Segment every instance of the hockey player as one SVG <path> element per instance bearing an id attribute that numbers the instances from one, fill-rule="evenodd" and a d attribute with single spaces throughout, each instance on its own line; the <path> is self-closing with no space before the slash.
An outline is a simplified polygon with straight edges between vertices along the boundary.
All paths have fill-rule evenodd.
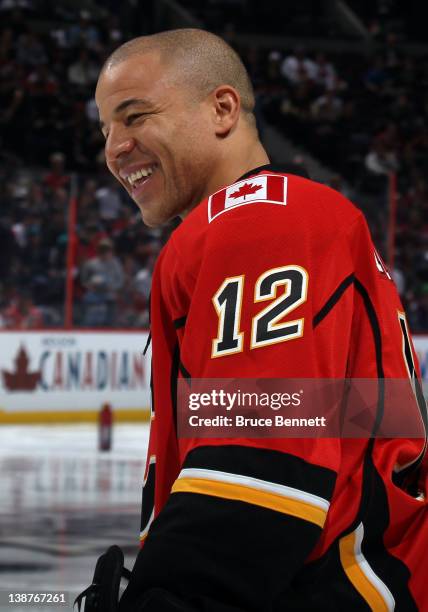
<path id="1" fill-rule="evenodd" d="M 100 560 L 90 598 L 104 602 L 99 609 L 126 612 L 168 611 L 249 612 L 296 610 L 403 611 L 428 610 L 428 522 L 426 490 L 425 439 L 255 438 L 180 438 L 177 434 L 177 379 L 259 378 L 372 379 L 379 385 L 378 416 L 380 421 L 385 408 L 381 381 L 411 377 L 425 427 L 426 412 L 417 375 L 418 369 L 405 318 L 394 284 L 374 248 L 362 213 L 341 194 L 270 163 L 258 137 L 253 113 L 254 95 L 245 69 L 235 52 L 217 36 L 200 30 L 177 30 L 132 40 L 116 50 L 103 67 L 96 91 L 108 168 L 136 202 L 147 225 L 157 226 L 179 215 L 183 220 L 159 256 L 153 276 L 151 307 L 153 416 L 143 493 L 141 548 L 122 598 L 117 595 L 122 558 L 115 548 Z"/>

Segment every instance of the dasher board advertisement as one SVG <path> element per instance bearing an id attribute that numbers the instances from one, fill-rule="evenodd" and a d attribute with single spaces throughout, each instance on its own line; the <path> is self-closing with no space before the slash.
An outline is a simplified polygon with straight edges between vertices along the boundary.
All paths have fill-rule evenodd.
<path id="1" fill-rule="evenodd" d="M 141 420 L 147 418 L 150 404 L 150 349 L 143 355 L 148 336 L 147 331 L 37 331 L 23 330 L 0 332 L 0 422 L 19 420 L 18 415 L 23 413 L 22 420 L 43 421 L 45 416 L 55 415 L 61 420 L 89 420 L 97 414 L 104 403 L 109 403 L 119 420 Z"/>

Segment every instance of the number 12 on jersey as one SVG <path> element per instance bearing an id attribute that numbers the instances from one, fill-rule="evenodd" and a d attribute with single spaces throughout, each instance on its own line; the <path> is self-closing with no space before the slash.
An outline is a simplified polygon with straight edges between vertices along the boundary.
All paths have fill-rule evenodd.
<path id="1" fill-rule="evenodd" d="M 296 265 L 289 265 L 270 269 L 260 275 L 255 284 L 254 291 L 254 303 L 270 300 L 274 300 L 252 318 L 250 349 L 254 349 L 301 337 L 304 329 L 304 317 L 285 322 L 282 319 L 307 300 L 308 274 L 303 267 Z M 244 343 L 244 333 L 240 331 L 245 276 L 226 277 L 212 299 L 219 320 L 217 337 L 212 342 L 212 358 L 242 352 Z"/>

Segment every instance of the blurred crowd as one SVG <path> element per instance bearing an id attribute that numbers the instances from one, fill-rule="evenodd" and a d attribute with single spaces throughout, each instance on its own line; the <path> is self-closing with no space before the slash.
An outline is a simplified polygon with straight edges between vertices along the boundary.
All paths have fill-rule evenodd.
<path id="1" fill-rule="evenodd" d="M 392 272 L 406 309 L 412 330 L 418 332 L 428 329 L 428 61 L 403 54 L 396 33 L 388 32 L 374 55 L 367 57 L 346 54 L 330 57 L 321 52 L 311 52 L 302 45 L 285 54 L 275 50 L 265 53 L 252 50 L 246 54 L 247 65 L 257 92 L 257 113 L 262 133 L 265 120 L 277 127 L 286 137 L 318 159 L 337 174 L 331 185 L 352 199 L 366 214 L 376 244 L 385 259 L 389 259 L 387 241 L 391 201 L 395 202 L 397 212 L 395 220 L 395 254 Z M 397 190 L 391 191 L 391 172 L 397 175 Z"/>
<path id="2" fill-rule="evenodd" d="M 132 25 L 133 2 L 129 4 L 122 20 L 108 8 L 109 2 L 92 3 L 89 11 L 84 4 L 69 2 L 52 3 L 27 0 L 0 0 L 0 326 L 9 328 L 60 327 L 64 322 L 67 247 L 69 239 L 67 222 L 70 198 L 74 192 L 77 202 L 77 218 L 74 250 L 73 283 L 74 302 L 73 323 L 78 326 L 97 327 L 147 327 L 151 272 L 157 255 L 171 228 L 152 230 L 144 226 L 134 205 L 104 168 L 104 140 L 99 128 L 94 96 L 94 88 L 100 67 L 109 53 L 127 37 L 136 34 L 132 29 L 138 22 L 139 33 L 147 24 L 148 10 Z"/>
<path id="3" fill-rule="evenodd" d="M 70 195 L 75 193 L 78 204 L 74 269 L 74 325 L 92 327 L 118 326 L 143 327 L 148 324 L 148 301 L 153 264 L 173 225 L 153 231 L 143 225 L 135 206 L 105 170 L 103 145 L 94 98 L 94 87 L 100 67 L 110 51 L 128 37 L 150 29 L 150 11 L 141 12 L 138 20 L 131 19 L 138 3 L 132 3 L 118 16 L 109 7 L 115 2 L 91 3 L 90 8 L 70 2 L 53 3 L 28 0 L 0 0 L 0 327 L 62 326 L 64 319 L 66 257 L 68 242 L 67 217 Z M 392 30 L 383 33 L 372 56 L 343 54 L 329 57 L 324 53 L 300 46 L 288 51 L 239 48 L 257 90 L 256 114 L 262 136 L 265 122 L 272 124 L 338 174 L 332 185 L 352 198 L 366 213 L 378 248 L 387 257 L 385 240 L 389 206 L 388 189 L 390 172 L 398 173 L 396 247 L 393 274 L 408 313 L 412 331 L 428 331 L 428 62 L 403 54 L 399 36 Z M 244 16 L 251 2 L 228 2 L 238 15 Z M 233 28 L 227 34 L 233 45 Z"/>
<path id="4" fill-rule="evenodd" d="M 117 19 L 112 15 L 107 14 L 95 21 L 87 10 L 82 10 L 69 22 L 63 20 L 50 27 L 41 19 L 37 19 L 30 11 L 14 10 L 1 10 L 0 52 L 0 133 L 2 156 L 12 163 L 16 159 L 22 160 L 27 166 L 47 164 L 52 152 L 60 151 L 66 156 L 68 166 L 81 171 L 94 172 L 102 154 L 103 140 L 97 125 L 98 118 L 94 108 L 93 93 L 99 70 L 108 53 L 122 41 L 124 36 Z"/>
<path id="5" fill-rule="evenodd" d="M 60 327 L 64 324 L 67 249 L 69 240 L 68 221 L 70 193 L 76 192 L 77 216 L 73 242 L 74 260 L 72 269 L 74 301 L 73 323 L 78 326 L 93 327 L 147 327 L 151 274 L 155 260 L 171 229 L 153 230 L 144 226 L 139 213 L 118 184 L 106 172 L 95 178 L 82 176 L 75 179 L 76 184 L 72 189 L 70 175 L 64 170 L 65 156 L 58 151 L 50 156 L 50 171 L 44 173 L 19 171 L 11 177 L 0 173 L 0 181 L 7 189 L 0 196 L 0 326 L 11 328 Z"/>

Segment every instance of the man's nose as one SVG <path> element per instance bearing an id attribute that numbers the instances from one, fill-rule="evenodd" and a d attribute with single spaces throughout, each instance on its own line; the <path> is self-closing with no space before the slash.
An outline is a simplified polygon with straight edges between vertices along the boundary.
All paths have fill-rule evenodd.
<path id="1" fill-rule="evenodd" d="M 105 144 L 105 154 L 107 163 L 115 161 L 123 154 L 131 152 L 135 146 L 135 140 L 124 130 L 119 128 L 115 128 L 110 130 L 110 131 Z"/>

